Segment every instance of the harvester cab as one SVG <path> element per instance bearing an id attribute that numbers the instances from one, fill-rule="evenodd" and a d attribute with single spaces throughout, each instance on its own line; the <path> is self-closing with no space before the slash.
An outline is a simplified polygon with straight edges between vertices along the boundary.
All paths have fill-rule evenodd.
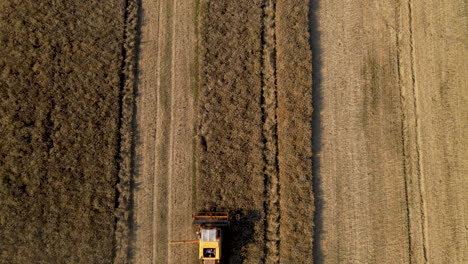
<path id="1" fill-rule="evenodd" d="M 199 229 L 197 233 L 199 238 L 199 258 L 203 264 L 219 264 L 221 257 L 221 247 L 223 232 L 223 228 L 229 226 L 230 221 L 228 213 L 220 212 L 201 212 L 196 215 L 193 215 L 193 224 L 197 225 Z"/>
<path id="2" fill-rule="evenodd" d="M 199 243 L 199 258 L 202 264 L 220 264 L 221 256 L 221 248 L 223 233 L 223 229 L 229 226 L 230 220 L 229 214 L 224 212 L 201 212 L 195 215 L 192 215 L 193 222 L 198 228 L 197 234 L 198 238 L 197 240 L 175 241 L 170 242 L 171 245 L 180 244 Z"/>

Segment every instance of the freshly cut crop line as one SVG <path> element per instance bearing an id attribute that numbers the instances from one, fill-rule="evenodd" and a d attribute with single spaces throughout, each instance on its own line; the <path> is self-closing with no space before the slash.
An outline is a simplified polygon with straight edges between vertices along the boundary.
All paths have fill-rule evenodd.
<path id="1" fill-rule="evenodd" d="M 262 101 L 263 123 L 263 130 L 264 150 L 263 152 L 265 164 L 264 172 L 265 178 L 265 197 L 266 195 L 265 210 L 266 220 L 265 227 L 265 263 L 270 264 L 279 263 L 279 245 L 280 241 L 279 234 L 280 221 L 279 190 L 278 146 L 277 125 L 277 94 L 276 71 L 276 44 L 275 21 L 275 12 L 276 4 L 275 0 L 265 0 L 263 8 L 263 30 L 262 34 L 263 54 L 262 62 L 263 66 L 262 75 Z"/>

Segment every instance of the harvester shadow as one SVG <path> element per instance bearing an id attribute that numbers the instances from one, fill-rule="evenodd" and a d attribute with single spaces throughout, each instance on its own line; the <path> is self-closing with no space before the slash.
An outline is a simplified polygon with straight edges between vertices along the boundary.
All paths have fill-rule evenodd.
<path id="1" fill-rule="evenodd" d="M 312 131 L 312 168 L 313 182 L 312 182 L 314 197 L 314 205 L 315 209 L 314 213 L 313 248 L 312 256 L 311 256 L 313 263 L 322 263 L 324 262 L 321 244 L 322 236 L 324 232 L 323 227 L 323 211 L 324 203 L 322 185 L 322 178 L 320 174 L 320 161 L 322 127 L 321 113 L 323 108 L 323 96 L 321 84 L 322 78 L 321 70 L 322 62 L 322 56 L 321 43 L 320 39 L 321 35 L 319 28 L 318 14 L 317 14 L 320 4 L 320 0 L 309 0 L 309 35 L 310 33 L 309 43 L 312 54 L 312 101 L 311 103 L 314 110 L 312 117 L 311 127 Z"/>
<path id="2" fill-rule="evenodd" d="M 254 236 L 254 230 L 255 222 L 261 221 L 261 213 L 256 210 L 239 210 L 235 211 L 231 211 L 232 217 L 230 227 L 224 231 L 222 254 L 222 259 L 221 263 L 225 263 L 236 264 L 243 263 L 244 258 L 242 253 L 246 246 L 250 244 L 255 243 Z"/>

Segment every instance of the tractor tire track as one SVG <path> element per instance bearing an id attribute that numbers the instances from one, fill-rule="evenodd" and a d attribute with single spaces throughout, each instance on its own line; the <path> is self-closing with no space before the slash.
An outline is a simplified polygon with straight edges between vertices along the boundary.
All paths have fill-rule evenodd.
<path id="1" fill-rule="evenodd" d="M 428 259 L 427 222 L 427 211 L 425 195 L 426 195 L 425 188 L 425 182 L 421 158 L 421 148 L 422 144 L 421 142 L 420 121 L 418 117 L 419 108 L 418 103 L 418 90 L 416 73 L 415 66 L 416 57 L 415 48 L 414 32 L 413 11 L 413 4 L 411 0 L 408 0 L 408 14 L 410 46 L 410 58 L 411 80 L 411 87 L 413 96 L 414 120 L 415 138 L 414 140 L 416 152 L 417 166 L 417 181 L 419 185 L 419 197 L 420 209 L 419 211 L 421 219 L 422 248 L 423 252 L 424 262 L 427 263 Z"/>
<path id="2" fill-rule="evenodd" d="M 412 4 L 410 0 L 402 3 L 397 9 L 398 17 L 397 43 L 398 53 L 398 72 L 400 95 L 401 108 L 402 136 L 403 147 L 402 151 L 404 164 L 405 190 L 407 208 L 408 242 L 408 253 L 410 263 L 427 263 L 427 223 L 425 219 L 426 212 L 424 182 L 424 176 L 422 171 L 420 134 L 418 114 L 417 85 L 416 81 L 414 40 L 412 10 Z"/>
<path id="3" fill-rule="evenodd" d="M 463 197 L 463 184 L 466 173 L 460 169 L 465 163 L 463 152 L 463 130 L 460 125 L 466 120 L 461 113 L 466 109 L 466 103 L 463 99 L 463 87 L 466 87 L 466 68 L 463 60 L 466 49 L 463 44 L 466 39 L 453 36 L 461 36 L 465 26 L 463 13 L 457 11 L 464 8 L 464 1 L 432 1 L 408 0 L 401 3 L 404 7 L 406 21 L 403 36 L 406 35 L 405 56 L 407 85 L 403 87 L 408 95 L 408 124 L 410 128 L 408 136 L 411 151 L 409 155 L 414 168 L 410 176 L 410 195 L 411 233 L 415 235 L 412 244 L 411 258 L 414 263 L 461 263 L 466 258 L 463 250 L 465 238 L 462 231 L 466 221 L 463 217 L 464 208 Z M 441 230 L 454 230 L 454 232 L 441 232 Z"/>

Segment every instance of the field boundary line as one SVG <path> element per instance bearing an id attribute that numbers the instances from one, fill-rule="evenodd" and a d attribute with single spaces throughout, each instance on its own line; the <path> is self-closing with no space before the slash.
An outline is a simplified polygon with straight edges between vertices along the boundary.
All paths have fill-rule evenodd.
<path id="1" fill-rule="evenodd" d="M 266 199 L 264 207 L 265 207 L 265 264 L 275 264 L 280 262 L 279 249 L 280 240 L 279 236 L 280 222 L 280 207 L 279 203 L 280 197 L 280 193 L 278 155 L 278 131 L 277 110 L 278 106 L 277 95 L 276 54 L 276 45 L 275 18 L 276 0 L 266 0 L 263 2 L 262 19 L 262 97 L 261 101 L 263 128 L 263 144 L 264 142 L 263 156 L 265 163 L 264 171 L 265 179 L 265 195 Z"/>

